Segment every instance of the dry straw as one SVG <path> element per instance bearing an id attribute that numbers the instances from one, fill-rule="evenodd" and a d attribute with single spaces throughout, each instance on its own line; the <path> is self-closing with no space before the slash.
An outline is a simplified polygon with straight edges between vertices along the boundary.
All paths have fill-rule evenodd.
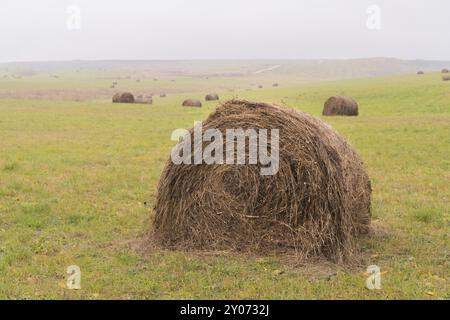
<path id="1" fill-rule="evenodd" d="M 137 95 L 135 99 L 135 103 L 142 104 L 152 104 L 153 100 L 151 95 Z"/>
<path id="2" fill-rule="evenodd" d="M 272 176 L 260 176 L 260 165 L 205 165 L 176 165 L 168 161 L 159 182 L 155 207 L 154 238 L 167 248 L 246 251 L 261 254 L 287 252 L 295 252 L 300 259 L 325 257 L 336 262 L 350 261 L 357 250 L 356 241 L 359 236 L 368 232 L 371 218 L 370 207 L 371 186 L 368 176 L 359 157 L 352 146 L 340 135 L 324 122 L 307 114 L 275 105 L 238 100 L 231 100 L 220 105 L 203 123 L 203 129 L 217 128 L 225 135 L 226 129 L 240 128 L 247 129 L 279 129 L 280 137 L 279 143 L 280 165 L 278 173 Z"/>
<path id="3" fill-rule="evenodd" d="M 205 96 L 205 100 L 207 101 L 210 101 L 219 100 L 219 98 L 218 94 L 214 93 L 210 93 L 212 94 L 208 94 Z"/>
<path id="4" fill-rule="evenodd" d="M 358 116 L 358 105 L 356 101 L 351 97 L 339 96 L 332 96 L 325 102 L 323 112 L 323 116 L 332 116 L 336 115 L 347 116 Z"/>
<path id="5" fill-rule="evenodd" d="M 202 103 L 199 100 L 195 99 L 188 99 L 183 101 L 182 106 L 189 107 L 202 107 Z"/>
<path id="6" fill-rule="evenodd" d="M 121 93 L 117 93 L 113 96 L 112 101 L 114 103 L 134 103 L 135 101 L 134 95 L 128 92 L 119 92 Z"/>

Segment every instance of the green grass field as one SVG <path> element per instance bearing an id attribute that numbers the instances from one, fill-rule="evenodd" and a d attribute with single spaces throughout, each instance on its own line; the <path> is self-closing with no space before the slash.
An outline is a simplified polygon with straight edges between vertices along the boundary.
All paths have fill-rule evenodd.
<path id="1" fill-rule="evenodd" d="M 343 94 L 353 96 L 360 104 L 360 117 L 322 118 L 350 140 L 364 161 L 372 182 L 373 192 L 372 207 L 375 236 L 362 242 L 364 257 L 360 264 L 351 268 L 324 263 L 308 265 L 293 265 L 284 262 L 282 257 L 253 257 L 227 252 L 210 254 L 167 251 L 153 247 L 144 241 L 153 216 L 152 208 L 158 179 L 173 145 L 169 135 L 175 128 L 192 128 L 194 121 L 204 119 L 217 105 L 209 101 L 200 109 L 181 108 L 181 101 L 187 97 L 203 98 L 205 91 L 183 93 L 169 94 L 167 98 L 154 97 L 153 105 L 112 104 L 109 100 L 72 101 L 49 99 L 0 99 L 0 298 L 5 299 L 173 299 L 235 299 L 247 298 L 266 299 L 423 299 L 450 299 L 450 83 L 442 82 L 439 73 L 428 73 L 424 76 L 401 76 L 303 84 L 241 91 L 219 91 L 222 100 L 233 97 L 279 103 L 320 117 L 324 101 L 329 95 Z M 381 267 L 382 290 L 365 289 L 366 268 L 373 263 Z M 80 266 L 82 290 L 65 289 L 66 268 L 73 264 Z M 0 91 L 20 89 L 25 92 L 34 85 L 21 84 L 19 80 L 0 80 Z M 182 78 L 178 84 L 189 87 L 189 79 Z M 70 89 L 71 83 L 62 83 L 58 87 Z M 110 81 L 98 80 L 103 89 Z M 220 80 L 214 78 L 214 86 L 220 87 Z M 225 79 L 223 89 L 233 80 Z M 49 89 L 52 85 L 46 82 L 43 86 Z"/>

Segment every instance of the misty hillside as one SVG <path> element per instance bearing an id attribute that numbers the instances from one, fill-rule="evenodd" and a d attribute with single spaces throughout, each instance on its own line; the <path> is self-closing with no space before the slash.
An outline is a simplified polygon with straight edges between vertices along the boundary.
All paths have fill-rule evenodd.
<path id="1" fill-rule="evenodd" d="M 325 80 L 359 78 L 414 73 L 419 70 L 430 71 L 438 71 L 443 68 L 450 68 L 450 61 L 404 60 L 389 58 L 372 58 L 368 59 L 330 60 L 202 60 L 180 61 L 80 61 L 54 62 L 17 62 L 0 64 L 0 73 L 23 76 L 31 76 L 42 73 L 56 73 L 79 72 L 98 73 L 104 72 L 117 77 L 130 73 L 144 77 L 159 76 L 179 76 L 202 77 L 206 76 L 233 77 L 258 77 L 262 75 L 275 77 L 291 77 L 306 80 Z"/>

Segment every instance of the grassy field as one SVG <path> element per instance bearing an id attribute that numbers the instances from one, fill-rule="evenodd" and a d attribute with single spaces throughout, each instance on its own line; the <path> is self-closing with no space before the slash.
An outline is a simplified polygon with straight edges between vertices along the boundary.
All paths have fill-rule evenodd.
<path id="1" fill-rule="evenodd" d="M 191 128 L 195 120 L 203 120 L 217 105 L 210 101 L 200 109 L 184 109 L 179 105 L 185 97 L 203 97 L 205 92 L 174 93 L 165 98 L 154 97 L 153 106 L 112 104 L 109 100 L 74 101 L 47 99 L 0 99 L 0 298 L 53 299 L 108 299 L 236 298 L 299 299 L 329 298 L 360 299 L 450 299 L 450 84 L 442 81 L 438 73 L 421 76 L 401 76 L 329 82 L 274 88 L 219 92 L 222 99 L 234 97 L 281 103 L 320 117 L 324 100 L 331 95 L 344 94 L 353 96 L 360 103 L 360 116 L 348 118 L 329 117 L 323 118 L 351 141 L 364 161 L 372 181 L 373 191 L 372 208 L 376 234 L 362 243 L 365 258 L 360 265 L 351 268 L 327 264 L 297 266 L 284 263 L 281 257 L 252 257 L 231 253 L 204 254 L 168 251 L 141 245 L 151 225 L 154 197 L 160 173 L 173 145 L 169 135 L 175 128 Z M 365 268 L 373 263 L 381 267 L 383 289 L 370 291 L 365 288 Z M 82 290 L 65 290 L 66 267 L 73 264 L 80 266 L 82 274 Z M 0 90 L 15 90 L 20 84 L 0 80 Z M 110 82 L 99 80 L 104 88 Z M 63 88 L 69 88 L 70 84 L 59 84 Z M 187 85 L 189 81 L 183 78 L 180 82 Z"/>

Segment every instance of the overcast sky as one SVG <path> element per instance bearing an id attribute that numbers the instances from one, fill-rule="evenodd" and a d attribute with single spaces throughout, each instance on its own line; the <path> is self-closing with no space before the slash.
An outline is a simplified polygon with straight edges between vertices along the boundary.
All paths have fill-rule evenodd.
<path id="1" fill-rule="evenodd" d="M 450 0 L 219 0 L 0 0 L 0 61 L 19 61 L 93 59 L 226 59 L 284 58 L 295 59 L 320 58 L 395 57 L 409 59 L 450 60 Z"/>

